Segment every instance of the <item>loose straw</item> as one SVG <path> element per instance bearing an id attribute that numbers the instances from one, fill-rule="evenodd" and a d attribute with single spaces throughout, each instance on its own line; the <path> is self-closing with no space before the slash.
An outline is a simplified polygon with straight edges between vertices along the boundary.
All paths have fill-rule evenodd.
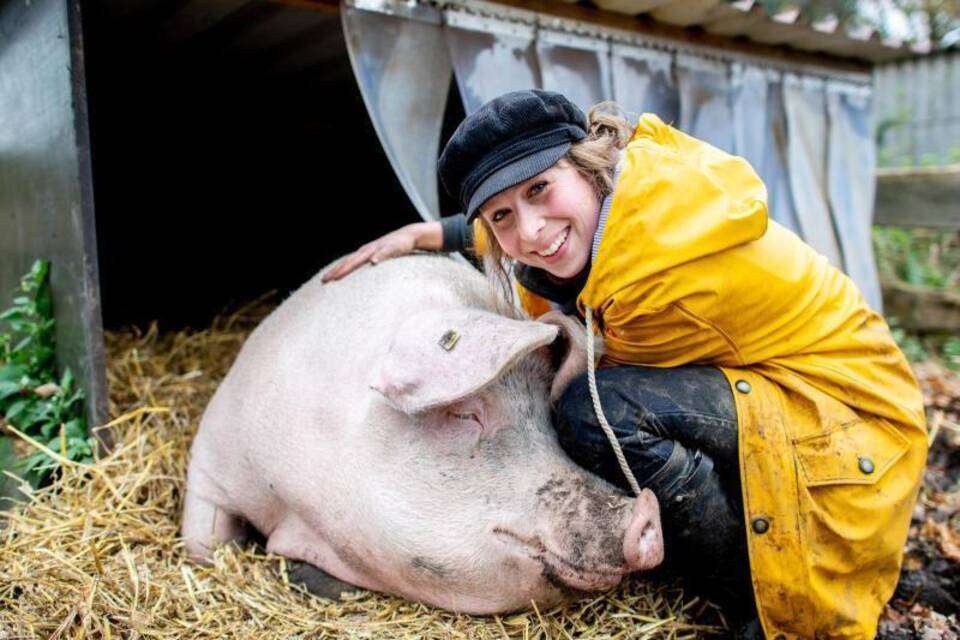
<path id="1" fill-rule="evenodd" d="M 254 546 L 225 545 L 216 550 L 213 566 L 203 567 L 187 562 L 178 533 L 189 446 L 204 407 L 252 329 L 270 308 L 262 303 L 218 320 L 207 330 L 163 333 L 153 324 L 148 330 L 107 333 L 110 408 L 114 450 L 93 464 L 66 463 L 58 480 L 0 516 L 0 602 L 0 638 L 93 638 L 166 639 L 395 638 L 693 638 L 720 632 L 720 617 L 711 605 L 686 597 L 676 585 L 646 583 L 639 577 L 631 578 L 609 593 L 588 595 L 565 606 L 548 609 L 538 607 L 502 616 L 465 616 L 365 591 L 338 603 L 314 597 L 286 583 L 283 561 Z M 17 432 L 24 454 L 44 446 Z"/>

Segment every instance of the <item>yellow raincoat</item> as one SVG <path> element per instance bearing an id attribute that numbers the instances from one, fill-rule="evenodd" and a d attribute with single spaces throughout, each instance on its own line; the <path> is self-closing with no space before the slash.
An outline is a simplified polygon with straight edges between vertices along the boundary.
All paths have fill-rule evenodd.
<path id="1" fill-rule="evenodd" d="M 747 163 L 673 129 L 651 114 L 643 115 L 628 146 L 595 262 L 577 303 L 592 308 L 606 343 L 605 363 L 670 367 L 706 363 L 719 367 L 731 384 L 738 409 L 740 466 L 753 588 L 761 621 L 768 638 L 873 638 L 883 605 L 894 592 L 909 522 L 925 463 L 926 434 L 921 395 L 917 383 L 882 318 L 868 308 L 854 284 L 796 236 L 767 217 L 765 186 Z M 521 300 L 534 318 L 548 308 L 542 298 L 522 289 Z"/>

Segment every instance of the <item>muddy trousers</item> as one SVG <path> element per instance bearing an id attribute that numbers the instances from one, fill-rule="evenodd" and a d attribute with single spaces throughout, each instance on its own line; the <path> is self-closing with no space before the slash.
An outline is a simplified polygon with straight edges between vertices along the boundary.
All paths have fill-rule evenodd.
<path id="1" fill-rule="evenodd" d="M 736 619 L 743 620 L 756 616 L 752 597 L 739 476 L 737 414 L 729 382 L 716 367 L 691 366 L 667 369 L 633 366 L 619 366 L 596 371 L 597 388 L 605 417 L 614 430 L 639 486 L 651 489 L 659 499 L 665 544 L 664 570 L 682 575 L 686 584 L 720 602 Z M 629 486 L 595 414 L 585 373 L 568 386 L 555 408 L 555 423 L 561 444 L 576 463 L 629 492 Z"/>

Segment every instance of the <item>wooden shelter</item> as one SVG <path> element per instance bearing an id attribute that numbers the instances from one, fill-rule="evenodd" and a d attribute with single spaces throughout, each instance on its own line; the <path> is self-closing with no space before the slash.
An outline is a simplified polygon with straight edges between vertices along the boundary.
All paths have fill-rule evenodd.
<path id="1" fill-rule="evenodd" d="M 159 319 L 163 325 L 204 324 L 215 311 L 272 288 L 286 293 L 339 254 L 401 223 L 452 213 L 455 205 L 436 189 L 435 164 L 440 146 L 463 115 L 503 90 L 532 86 L 562 91 L 584 106 L 614 98 L 631 112 L 652 110 L 681 128 L 750 160 L 769 186 L 771 213 L 856 279 L 873 305 L 881 305 L 869 240 L 875 181 L 871 98 L 873 65 L 917 55 L 911 48 L 866 32 L 846 32 L 834 21 L 798 25 L 796 11 L 770 16 L 751 0 L 605 0 L 574 4 L 550 0 L 350 0 L 340 4 L 326 0 L 1 0 L 0 5 L 0 291 L 7 292 L 36 257 L 51 258 L 61 360 L 80 373 L 94 422 L 106 415 L 103 327 Z"/>

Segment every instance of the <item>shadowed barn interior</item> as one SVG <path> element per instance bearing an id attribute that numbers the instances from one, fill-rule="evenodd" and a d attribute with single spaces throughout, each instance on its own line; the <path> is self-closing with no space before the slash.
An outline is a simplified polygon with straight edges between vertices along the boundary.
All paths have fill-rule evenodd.
<path id="1" fill-rule="evenodd" d="M 206 326 L 216 312 L 274 289 L 282 296 L 301 284 L 331 260 L 382 233 L 420 219 L 397 180 L 372 127 L 350 67 L 339 15 L 264 2 L 249 3 L 210 26 L 168 1 L 132 9 L 100 2 L 83 7 L 97 235 L 104 324 L 108 328 L 159 320 L 161 327 Z M 452 81 L 443 140 L 464 115 Z M 445 212 L 452 210 L 449 202 L 441 201 Z"/>

